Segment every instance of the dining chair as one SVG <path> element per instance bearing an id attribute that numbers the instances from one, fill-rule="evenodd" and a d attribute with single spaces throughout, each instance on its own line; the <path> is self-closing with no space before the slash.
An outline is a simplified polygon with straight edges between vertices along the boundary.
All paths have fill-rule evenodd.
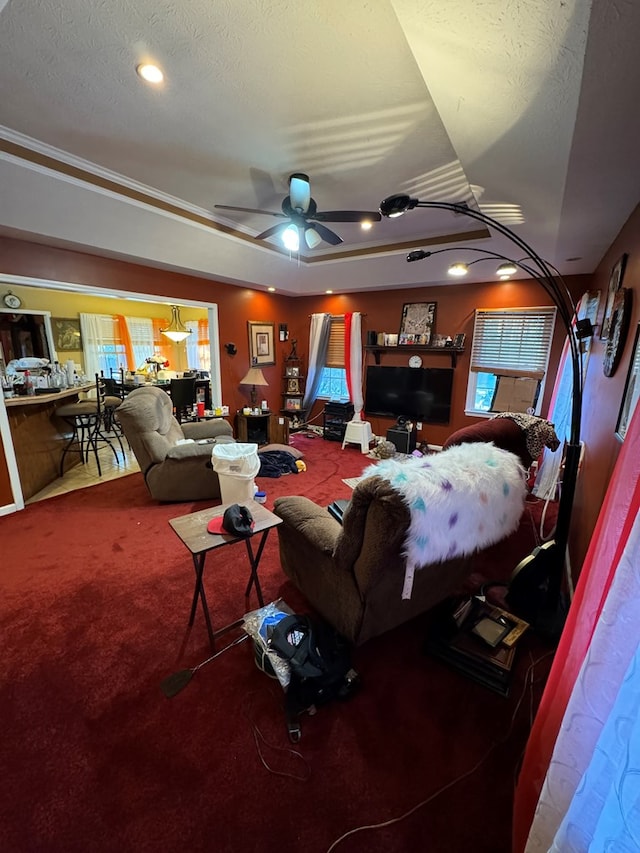
<path id="1" fill-rule="evenodd" d="M 193 415 L 193 408 L 196 401 L 196 379 L 194 378 L 171 379 L 170 384 L 169 391 L 175 414 L 176 420 L 180 423 L 184 420 L 190 420 Z"/>

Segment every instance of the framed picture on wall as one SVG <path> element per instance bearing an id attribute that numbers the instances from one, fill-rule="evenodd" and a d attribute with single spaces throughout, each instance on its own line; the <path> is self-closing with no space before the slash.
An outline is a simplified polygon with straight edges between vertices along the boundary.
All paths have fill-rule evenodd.
<path id="1" fill-rule="evenodd" d="M 271 322 L 262 322 L 248 321 L 249 346 L 250 362 L 252 366 L 262 366 L 275 365 L 274 332 L 275 324 Z"/>
<path id="2" fill-rule="evenodd" d="M 616 427 L 616 435 L 620 440 L 624 440 L 629 424 L 633 415 L 640 396 L 640 348 L 639 344 L 640 332 L 640 322 L 636 329 L 635 338 L 633 348 Z"/>
<path id="3" fill-rule="evenodd" d="M 622 284 L 628 256 L 625 252 L 614 265 L 611 272 L 608 289 L 602 324 L 600 331 L 600 339 L 608 341 L 616 296 Z"/>
<path id="4" fill-rule="evenodd" d="M 58 352 L 78 351 L 82 350 L 82 342 L 79 318 L 52 318 L 52 324 L 55 347 Z"/>
<path id="5" fill-rule="evenodd" d="M 398 341 L 398 345 L 431 345 L 435 327 L 436 302 L 423 302 L 421 303 L 405 303 L 403 307 Z"/>

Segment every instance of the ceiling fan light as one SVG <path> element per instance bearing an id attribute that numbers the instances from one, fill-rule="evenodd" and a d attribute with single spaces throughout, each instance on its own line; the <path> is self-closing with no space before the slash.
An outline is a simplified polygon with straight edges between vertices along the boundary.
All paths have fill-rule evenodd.
<path id="1" fill-rule="evenodd" d="M 291 224 L 282 232 L 282 242 L 286 249 L 292 252 L 297 252 L 299 249 L 299 238 L 298 229 L 295 225 Z"/>
<path id="2" fill-rule="evenodd" d="M 517 266 L 512 262 L 504 262 L 498 266 L 496 273 L 501 279 L 509 277 L 517 272 Z"/>
<path id="3" fill-rule="evenodd" d="M 306 244 L 311 249 L 315 248 L 322 242 L 322 238 L 314 228 L 309 227 L 305 229 L 304 235 Z"/>
<path id="4" fill-rule="evenodd" d="M 301 173 L 293 173 L 289 179 L 289 196 L 292 208 L 299 210 L 304 213 L 309 209 L 311 199 L 310 192 L 310 184 L 308 175 Z"/>
<path id="5" fill-rule="evenodd" d="M 179 342 L 184 340 L 191 334 L 191 330 L 186 327 L 181 320 L 178 306 L 173 305 L 171 306 L 172 314 L 171 322 L 166 329 L 160 329 L 161 333 L 175 342 Z"/>
<path id="6" fill-rule="evenodd" d="M 448 275 L 455 277 L 464 277 L 468 272 L 468 265 L 463 262 L 455 262 L 449 266 L 448 271 Z"/>

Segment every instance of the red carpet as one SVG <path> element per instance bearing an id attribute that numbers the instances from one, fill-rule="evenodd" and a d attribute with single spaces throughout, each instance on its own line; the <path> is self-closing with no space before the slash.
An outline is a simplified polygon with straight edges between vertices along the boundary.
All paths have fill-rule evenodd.
<path id="1" fill-rule="evenodd" d="M 0 849 L 5 852 L 176 853 L 183 851 L 324 853 L 340 835 L 362 825 L 393 820 L 469 771 L 502 739 L 479 768 L 407 818 L 382 829 L 361 831 L 337 845 L 338 851 L 409 851 L 499 853 L 508 851 L 514 776 L 529 727 L 530 703 L 537 704 L 541 681 L 517 708 L 528 664 L 542 652 L 536 637 L 523 638 L 511 696 L 505 700 L 422 654 L 426 618 L 365 644 L 353 657 L 364 687 L 350 702 L 325 706 L 313 717 L 303 716 L 299 758 L 289 751 L 280 687 L 255 668 L 249 643 L 234 647 L 197 673 L 185 690 L 171 700 L 164 697 L 159 683 L 174 671 L 195 665 L 210 654 L 201 610 L 190 633 L 186 627 L 194 579 L 190 557 L 166 522 L 207 504 L 158 505 L 150 499 L 139 473 L 32 505 L 23 512 L 0 519 L 3 554 L 0 581 L 2 641 L 0 702 L 1 752 L 5 794 L 0 805 Z M 297 434 L 293 441 L 305 452 L 308 472 L 260 481 L 270 506 L 277 495 L 303 493 L 322 504 L 351 494 L 341 478 L 358 476 L 368 461 L 355 449 Z M 204 577 L 214 621 L 218 626 L 242 615 L 248 567 L 242 545 L 222 548 L 209 557 Z M 285 579 L 277 559 L 277 535 L 271 534 L 259 569 L 265 601 L 282 596 L 293 609 L 306 610 L 303 599 Z M 538 677 L 546 674 L 548 659 L 535 670 Z M 514 556 L 503 556 L 503 572 Z"/>

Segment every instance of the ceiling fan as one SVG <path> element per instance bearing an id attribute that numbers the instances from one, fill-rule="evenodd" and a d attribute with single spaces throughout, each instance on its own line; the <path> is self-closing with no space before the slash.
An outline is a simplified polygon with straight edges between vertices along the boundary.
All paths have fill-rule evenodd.
<path id="1" fill-rule="evenodd" d="M 332 245 L 338 245 L 343 242 L 339 235 L 324 225 L 324 222 L 345 222 L 370 223 L 381 220 L 381 214 L 377 211 L 318 211 L 315 200 L 311 196 L 309 177 L 303 173 L 294 173 L 289 178 L 289 193 L 282 202 L 281 212 L 225 205 L 214 205 L 220 209 L 273 216 L 286 220 L 269 228 L 257 235 L 256 239 L 267 239 L 276 235 L 281 236 L 285 247 L 293 251 L 297 251 L 302 241 L 311 249 L 317 247 L 323 240 Z"/>

